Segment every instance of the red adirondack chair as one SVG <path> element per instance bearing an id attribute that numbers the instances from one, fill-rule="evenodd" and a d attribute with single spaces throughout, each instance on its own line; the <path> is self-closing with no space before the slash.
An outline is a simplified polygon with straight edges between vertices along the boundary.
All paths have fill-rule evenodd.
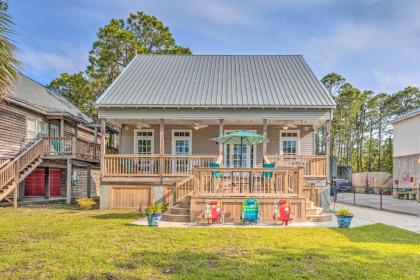
<path id="1" fill-rule="evenodd" d="M 211 200 L 207 202 L 205 207 L 206 207 L 203 213 L 203 218 L 210 224 L 223 223 L 223 214 L 221 208 L 220 202 L 217 200 Z"/>
<path id="2" fill-rule="evenodd" d="M 277 201 L 274 207 L 273 219 L 281 222 L 280 225 L 286 224 L 285 225 L 287 226 L 290 220 L 291 222 L 292 218 L 292 215 L 289 201 L 281 199 Z"/>

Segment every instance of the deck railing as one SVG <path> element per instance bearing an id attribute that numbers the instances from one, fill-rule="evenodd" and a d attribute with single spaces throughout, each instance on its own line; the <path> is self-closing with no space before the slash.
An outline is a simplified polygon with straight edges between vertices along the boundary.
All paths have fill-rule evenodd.
<path id="1" fill-rule="evenodd" d="M 0 158 L 0 169 L 7 164 L 10 160 L 10 158 Z"/>
<path id="2" fill-rule="evenodd" d="M 210 163 L 216 161 L 218 157 L 217 155 L 161 155 L 157 154 L 149 155 L 123 154 L 115 154 L 111 155 L 105 155 L 103 164 L 104 168 L 104 177 L 118 176 L 116 177 L 143 176 L 187 176 L 192 175 L 195 167 L 210 167 Z"/>
<path id="3" fill-rule="evenodd" d="M 185 179 L 177 183 L 176 182 L 175 189 L 174 204 L 178 203 L 180 201 L 186 197 L 188 195 L 194 192 L 194 177 L 192 174 Z"/>
<path id="4" fill-rule="evenodd" d="M 75 157 L 80 156 L 94 159 L 98 159 L 100 154 L 100 144 L 87 142 L 83 140 L 79 139 L 75 137 L 49 137 L 44 139 L 44 149 L 45 155 L 56 156 L 67 155 L 71 155 Z"/>
<path id="5" fill-rule="evenodd" d="M 274 162 L 276 166 L 282 166 L 289 165 L 296 166 L 300 165 L 304 167 L 304 175 L 311 177 L 326 177 L 326 156 L 315 156 L 293 155 L 265 155 L 265 161 L 272 163 Z"/>
<path id="6" fill-rule="evenodd" d="M 196 195 L 204 195 L 243 196 L 256 195 L 265 196 L 278 195 L 293 196 L 301 195 L 303 183 L 303 167 L 281 167 L 277 168 L 198 168 L 194 175 L 195 179 L 194 186 Z"/>

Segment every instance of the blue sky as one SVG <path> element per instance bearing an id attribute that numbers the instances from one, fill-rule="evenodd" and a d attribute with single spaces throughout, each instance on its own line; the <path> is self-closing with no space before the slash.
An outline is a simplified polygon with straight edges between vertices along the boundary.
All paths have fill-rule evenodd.
<path id="1" fill-rule="evenodd" d="M 16 24 L 16 33 L 15 40 L 20 50 L 19 56 L 24 66 L 23 72 L 42 83 L 47 83 L 61 72 L 76 72 L 84 69 L 88 61 L 88 53 L 100 27 L 108 23 L 111 18 L 126 18 L 130 12 L 140 10 L 157 17 L 169 26 L 178 44 L 191 48 L 194 54 L 303 54 L 319 79 L 328 72 L 336 72 L 345 76 L 350 83 L 361 89 L 371 89 L 377 92 L 393 92 L 408 85 L 420 86 L 420 1 L 342 0 L 240 0 L 236 1 L 222 0 L 151 0 L 147 1 L 125 0 L 114 1 L 108 0 L 38 0 L 9 0 L 10 11 Z"/>

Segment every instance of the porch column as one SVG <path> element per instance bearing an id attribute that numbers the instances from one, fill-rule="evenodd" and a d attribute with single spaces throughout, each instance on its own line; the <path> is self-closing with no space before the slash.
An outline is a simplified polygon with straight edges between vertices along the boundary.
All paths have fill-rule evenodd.
<path id="1" fill-rule="evenodd" d="M 160 163 L 160 169 L 161 183 L 163 183 L 163 177 L 162 177 L 164 170 L 163 171 L 164 167 L 163 156 L 165 152 L 165 145 L 164 136 L 165 138 L 164 131 L 164 119 L 161 119 L 160 122 L 159 142 Z"/>
<path id="2" fill-rule="evenodd" d="M 263 136 L 266 137 L 267 137 L 267 119 L 263 119 Z M 265 157 L 267 153 L 267 144 L 265 143 L 263 143 L 263 157 Z"/>
<path id="3" fill-rule="evenodd" d="M 220 119 L 219 124 L 219 136 L 225 135 L 224 134 L 224 119 Z M 223 162 L 224 146 L 222 143 L 219 143 L 219 156 L 223 157 L 222 158 L 222 162 Z"/>
<path id="4" fill-rule="evenodd" d="M 60 137 L 64 137 L 65 132 L 64 128 L 65 124 L 64 122 L 64 118 L 61 118 L 60 123 Z"/>
<path id="5" fill-rule="evenodd" d="M 72 182 L 71 178 L 72 172 L 72 163 L 70 158 L 67 159 L 66 180 L 66 202 L 67 204 L 71 204 L 71 187 Z"/>
<path id="6" fill-rule="evenodd" d="M 97 144 L 98 129 L 96 125 L 94 128 L 94 143 Z"/>
<path id="7" fill-rule="evenodd" d="M 60 153 L 63 154 L 64 154 L 64 145 L 63 141 L 64 142 L 63 138 L 65 133 L 65 124 L 63 116 L 60 121 L 60 142 L 59 140 L 60 146 Z"/>
<path id="8" fill-rule="evenodd" d="M 101 127 L 101 131 L 100 129 L 101 134 L 100 151 L 100 170 L 101 178 L 103 177 L 104 173 L 104 156 L 106 153 L 105 136 L 105 120 L 103 119 L 101 119 L 100 123 Z"/>

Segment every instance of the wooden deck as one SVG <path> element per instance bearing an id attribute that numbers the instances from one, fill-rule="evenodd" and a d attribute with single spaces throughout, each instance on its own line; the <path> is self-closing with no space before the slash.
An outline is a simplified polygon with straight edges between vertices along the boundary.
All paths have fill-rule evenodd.
<path id="1" fill-rule="evenodd" d="M 275 168 L 263 168 L 261 164 L 253 168 L 240 168 L 210 167 L 211 163 L 221 163 L 221 157 L 217 155 L 160 155 L 104 154 L 102 183 L 107 189 L 108 194 L 105 198 L 108 208 L 137 210 L 144 207 L 156 200 L 156 195 L 160 192 L 164 199 L 171 207 L 189 201 L 190 221 L 197 221 L 208 199 L 219 199 L 226 214 L 226 221 L 239 222 L 243 199 L 251 197 L 258 199 L 261 205 L 263 221 L 271 221 L 274 204 L 279 199 L 288 199 L 291 205 L 295 221 L 307 221 L 307 202 L 314 207 L 320 206 L 320 189 L 305 182 L 305 177 L 318 178 L 325 178 L 326 168 L 326 158 L 319 156 L 298 156 L 294 158 L 290 156 L 265 156 L 265 162 L 275 162 Z M 164 187 L 156 193 L 158 186 Z"/>

